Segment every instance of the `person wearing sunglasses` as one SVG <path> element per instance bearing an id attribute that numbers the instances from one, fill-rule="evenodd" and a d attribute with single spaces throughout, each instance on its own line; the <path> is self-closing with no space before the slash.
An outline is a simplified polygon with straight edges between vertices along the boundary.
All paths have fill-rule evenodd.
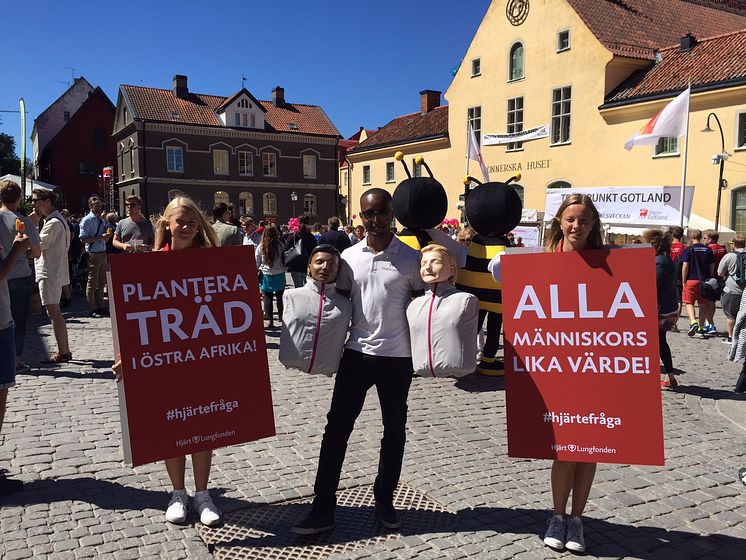
<path id="1" fill-rule="evenodd" d="M 141 252 L 145 252 L 150 251 L 153 245 L 154 237 L 154 229 L 152 224 L 142 213 L 142 201 L 140 197 L 136 195 L 131 195 L 126 198 L 125 207 L 129 217 L 120 220 L 117 224 L 112 243 L 114 247 L 126 253 Z"/>
<path id="2" fill-rule="evenodd" d="M 377 475 L 374 485 L 375 508 L 378 519 L 385 528 L 395 529 L 401 526 L 399 515 L 393 504 L 393 496 L 400 477 L 406 437 L 407 399 L 413 371 L 406 310 L 412 298 L 424 294 L 424 284 L 420 275 L 420 254 L 392 234 L 393 207 L 391 194 L 379 187 L 364 192 L 360 200 L 362 221 L 367 234 L 365 238 L 342 253 L 342 262 L 336 285 L 338 293 L 350 295 L 353 310 L 350 331 L 336 377 L 328 419 L 322 441 L 314 489 L 315 495 L 312 507 L 306 518 L 291 529 L 296 534 L 310 535 L 333 529 L 337 490 L 348 441 L 357 418 L 361 411 L 368 391 L 375 386 L 378 394 L 384 429 Z"/>
<path id="3" fill-rule="evenodd" d="M 88 254 L 88 276 L 86 288 L 86 295 L 90 317 L 98 318 L 109 316 L 109 312 L 104 303 L 104 291 L 106 284 L 106 274 L 108 267 L 106 251 L 106 242 L 112 232 L 107 223 L 101 216 L 103 205 L 102 200 L 96 196 L 91 196 L 88 201 L 90 212 L 80 221 L 80 239 L 85 245 L 85 249 Z"/>
<path id="4" fill-rule="evenodd" d="M 68 260 L 68 252 L 70 244 L 70 231 L 67 221 L 55 207 L 57 196 L 56 192 L 43 189 L 33 189 L 32 194 L 32 203 L 35 212 L 44 218 L 44 224 L 39 234 L 41 243 L 41 255 L 35 262 L 35 273 L 39 288 L 40 299 L 50 319 L 58 348 L 57 352 L 47 359 L 41 362 L 45 364 L 57 364 L 69 362 L 72 358 L 69 346 L 67 329 L 64 317 L 60 310 L 60 302 L 62 294 L 62 287 L 70 283 Z"/>

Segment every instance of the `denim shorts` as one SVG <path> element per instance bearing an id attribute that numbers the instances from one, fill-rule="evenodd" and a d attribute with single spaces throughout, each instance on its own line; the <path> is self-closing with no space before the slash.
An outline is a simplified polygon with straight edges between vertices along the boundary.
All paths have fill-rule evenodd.
<path id="1" fill-rule="evenodd" d="M 9 388 L 15 385 L 15 366 L 16 368 L 14 326 L 12 325 L 0 331 L 0 390 Z"/>

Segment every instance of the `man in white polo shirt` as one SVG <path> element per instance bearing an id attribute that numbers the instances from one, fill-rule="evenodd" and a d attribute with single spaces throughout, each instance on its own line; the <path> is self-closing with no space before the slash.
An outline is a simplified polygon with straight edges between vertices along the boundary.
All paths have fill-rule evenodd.
<path id="1" fill-rule="evenodd" d="M 376 188 L 366 191 L 361 197 L 361 218 L 368 236 L 342 253 L 343 264 L 335 286 L 341 294 L 349 292 L 353 306 L 352 323 L 336 379 L 327 423 L 322 442 L 314 490 L 315 497 L 311 511 L 303 521 L 292 528 L 293 533 L 309 535 L 333 529 L 337 489 L 348 441 L 355 422 L 362 409 L 368 390 L 375 385 L 378 393 L 384 428 L 377 475 L 374 486 L 377 514 L 383 526 L 393 529 L 400 527 L 399 515 L 393 505 L 393 495 L 400 477 L 406 436 L 407 398 L 412 376 L 411 352 L 406 309 L 412 298 L 424 294 L 424 285 L 419 274 L 420 254 L 400 241 L 391 231 L 393 212 L 391 195 L 385 190 Z"/>

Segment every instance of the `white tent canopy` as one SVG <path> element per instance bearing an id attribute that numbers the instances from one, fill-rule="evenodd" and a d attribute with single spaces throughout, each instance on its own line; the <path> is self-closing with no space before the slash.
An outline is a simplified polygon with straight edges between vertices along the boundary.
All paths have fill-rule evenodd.
<path id="1" fill-rule="evenodd" d="M 604 229 L 610 233 L 616 234 L 639 235 L 646 229 L 660 227 L 665 227 L 655 225 L 623 226 L 611 224 Z M 688 225 L 685 221 L 685 228 L 687 227 L 700 230 L 715 229 L 715 222 L 693 213 L 691 213 Z M 736 232 L 720 223 L 717 230 L 722 234 L 734 234 Z M 679 224 L 672 224 L 666 227 L 672 227 Z"/>
<path id="2" fill-rule="evenodd" d="M 30 196 L 34 188 L 43 188 L 49 190 L 53 190 L 58 188 L 58 186 L 45 182 L 29 178 L 26 178 L 26 191 L 25 196 Z M 17 175 L 7 174 L 0 178 L 0 180 L 9 180 L 21 185 L 21 177 Z"/>

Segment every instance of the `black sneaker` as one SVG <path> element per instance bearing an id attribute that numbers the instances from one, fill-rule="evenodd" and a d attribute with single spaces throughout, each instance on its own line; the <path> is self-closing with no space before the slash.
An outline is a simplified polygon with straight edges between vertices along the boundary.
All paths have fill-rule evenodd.
<path id="1" fill-rule="evenodd" d="M 703 339 L 707 339 L 711 336 L 710 335 L 706 329 L 701 327 L 699 327 L 697 331 L 697 337 Z"/>
<path id="2" fill-rule="evenodd" d="M 689 328 L 687 332 L 688 337 L 693 337 L 697 332 L 699 329 L 699 325 L 696 323 L 692 323 Z"/>
<path id="3" fill-rule="evenodd" d="M 103 316 L 96 310 L 94 311 L 87 312 L 89 313 L 86 315 L 90 318 L 102 318 Z"/>
<path id="4" fill-rule="evenodd" d="M 100 308 L 102 309 L 98 309 L 97 312 L 98 313 L 100 317 L 109 317 L 110 315 L 109 310 L 106 308 Z"/>
<path id="5" fill-rule="evenodd" d="M 326 513 L 312 508 L 309 513 L 303 521 L 291 527 L 291 532 L 300 535 L 313 535 L 329 531 L 333 529 L 335 524 L 333 513 Z"/>
<path id="6" fill-rule="evenodd" d="M 393 504 L 389 502 L 385 503 L 376 501 L 375 506 L 376 513 L 382 525 L 389 529 L 398 529 L 401 527 L 401 523 L 399 515 Z"/>

